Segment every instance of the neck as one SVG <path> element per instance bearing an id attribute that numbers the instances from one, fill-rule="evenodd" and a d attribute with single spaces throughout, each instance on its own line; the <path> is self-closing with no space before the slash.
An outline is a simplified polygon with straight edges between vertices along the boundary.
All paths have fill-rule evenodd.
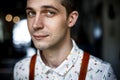
<path id="1" fill-rule="evenodd" d="M 48 66 L 54 68 L 58 67 L 67 57 L 69 54 L 72 48 L 72 41 L 70 40 L 64 43 L 63 44 L 63 45 L 54 49 L 52 49 L 41 51 L 41 57 L 44 63 Z"/>

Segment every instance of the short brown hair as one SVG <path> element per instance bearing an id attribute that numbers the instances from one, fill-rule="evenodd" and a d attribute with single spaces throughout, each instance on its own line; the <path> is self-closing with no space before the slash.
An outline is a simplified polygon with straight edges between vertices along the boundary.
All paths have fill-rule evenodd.
<path id="1" fill-rule="evenodd" d="M 77 10 L 77 0 L 61 0 L 61 4 L 66 8 L 67 14 L 69 14 L 73 11 Z"/>

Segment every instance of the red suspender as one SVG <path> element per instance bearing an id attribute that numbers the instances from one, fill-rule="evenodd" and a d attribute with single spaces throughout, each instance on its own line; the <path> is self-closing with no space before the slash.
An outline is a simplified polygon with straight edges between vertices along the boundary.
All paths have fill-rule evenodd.
<path id="1" fill-rule="evenodd" d="M 35 70 L 34 72 L 35 67 L 36 59 L 37 54 L 36 54 L 32 56 L 30 64 L 30 67 L 29 72 L 30 70 L 29 75 L 29 80 L 34 80 L 34 76 Z"/>
<path id="2" fill-rule="evenodd" d="M 86 52 L 84 52 L 84 55 L 82 61 L 81 67 L 80 71 L 81 69 L 79 76 L 79 80 L 85 80 L 87 71 L 88 64 L 89 60 L 89 56 L 91 56 Z"/>
<path id="3" fill-rule="evenodd" d="M 90 56 L 88 53 L 84 52 L 84 55 L 82 61 L 81 70 L 80 68 L 81 72 L 80 70 L 79 80 L 85 80 L 87 71 L 88 64 L 89 60 L 89 56 Z M 30 63 L 30 67 L 29 72 L 30 70 L 29 75 L 29 80 L 34 80 L 34 76 L 35 70 L 34 72 L 35 67 L 35 63 L 37 54 L 36 54 L 32 56 Z"/>

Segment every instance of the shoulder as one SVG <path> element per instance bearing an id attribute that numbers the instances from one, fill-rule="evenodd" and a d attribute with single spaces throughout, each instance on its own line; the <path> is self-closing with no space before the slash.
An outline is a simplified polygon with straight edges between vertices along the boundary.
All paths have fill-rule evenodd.
<path id="1" fill-rule="evenodd" d="M 86 53 L 90 55 L 89 60 L 88 67 L 89 69 L 98 70 L 99 69 L 104 70 L 105 69 L 106 70 L 110 68 L 111 66 L 112 65 L 108 62 L 102 59 L 92 55 L 87 52 L 83 51 L 80 53 L 83 53 L 82 57 L 82 59 L 85 53 Z"/>
<path id="2" fill-rule="evenodd" d="M 94 65 L 92 66 L 101 67 L 99 66 L 106 68 L 104 67 L 108 67 L 112 65 L 108 62 L 104 60 L 99 58 L 92 55 L 90 55 L 90 64 Z"/>
<path id="3" fill-rule="evenodd" d="M 94 56 L 90 55 L 90 57 L 88 69 L 88 74 L 89 72 L 91 76 L 91 72 L 93 76 L 94 74 L 94 78 L 100 78 L 100 77 L 104 79 L 105 78 L 108 80 L 116 80 L 116 78 L 112 67 L 110 63 L 104 60 Z"/>
<path id="4" fill-rule="evenodd" d="M 27 57 L 23 59 L 22 59 L 15 64 L 15 68 L 20 67 L 22 67 L 29 64 L 31 59 L 31 57 Z"/>
<path id="5" fill-rule="evenodd" d="M 31 58 L 32 57 L 28 57 L 26 58 L 25 58 L 17 62 L 14 67 L 14 79 L 16 80 L 20 79 L 27 78 L 27 76 L 29 73 L 29 65 Z"/>
<path id="6" fill-rule="evenodd" d="M 22 59 L 15 64 L 14 69 L 14 73 L 23 72 L 29 71 L 28 68 L 29 70 L 29 65 L 31 58 L 32 57 L 27 57 L 23 59 Z"/>
<path id="7" fill-rule="evenodd" d="M 81 58 L 82 59 L 85 53 L 86 53 L 90 55 L 89 60 L 89 67 L 96 67 L 97 68 L 98 67 L 100 68 L 104 67 L 102 68 L 107 68 L 111 66 L 112 65 L 108 62 L 102 59 L 92 55 L 89 53 L 79 48 L 80 49 L 78 49 L 80 54 L 79 55 Z"/>

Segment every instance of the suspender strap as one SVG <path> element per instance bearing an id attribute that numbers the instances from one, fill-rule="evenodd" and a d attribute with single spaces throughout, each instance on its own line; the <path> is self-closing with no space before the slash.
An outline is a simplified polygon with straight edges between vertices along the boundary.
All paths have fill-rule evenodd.
<path id="1" fill-rule="evenodd" d="M 30 70 L 29 75 L 29 80 L 34 80 L 34 76 L 35 70 L 34 72 L 36 58 L 37 54 L 36 54 L 32 56 L 30 64 L 30 68 L 29 72 Z"/>
<path id="2" fill-rule="evenodd" d="M 79 80 L 85 80 L 87 71 L 88 64 L 89 60 L 89 56 L 91 56 L 86 52 L 84 52 L 84 55 L 82 61 L 81 67 L 80 71 Z"/>
<path id="3" fill-rule="evenodd" d="M 85 80 L 86 75 L 87 71 L 88 64 L 89 60 L 89 56 L 90 56 L 88 53 L 84 52 L 84 55 L 82 61 L 81 70 L 80 68 L 81 72 L 80 70 L 79 80 Z M 29 80 L 34 80 L 34 76 L 35 70 L 34 72 L 35 67 L 35 63 L 37 54 L 36 54 L 32 56 L 30 63 L 30 67 L 29 72 L 30 70 L 29 75 Z"/>

